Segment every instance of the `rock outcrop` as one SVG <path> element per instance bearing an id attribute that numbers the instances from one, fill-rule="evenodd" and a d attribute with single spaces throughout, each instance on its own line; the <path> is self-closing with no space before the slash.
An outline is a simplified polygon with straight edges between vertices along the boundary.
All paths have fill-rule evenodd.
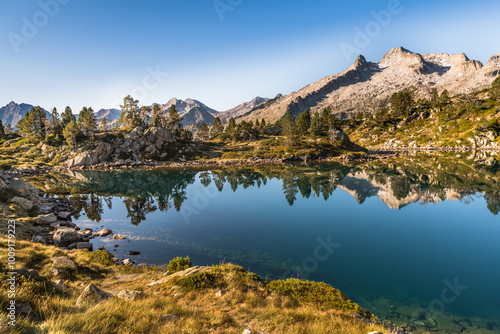
<path id="1" fill-rule="evenodd" d="M 170 143 L 175 143 L 177 139 L 172 132 L 163 128 L 152 127 L 144 131 L 143 127 L 138 127 L 126 135 L 122 138 L 117 138 L 113 139 L 109 142 L 105 142 L 103 138 L 99 140 L 97 146 L 93 149 L 86 151 L 80 153 L 66 162 L 65 166 L 69 168 L 89 166 L 107 162 L 117 162 L 121 160 L 129 159 L 135 161 L 141 160 L 146 156 L 153 156 L 158 154 L 161 150 L 166 148 Z"/>

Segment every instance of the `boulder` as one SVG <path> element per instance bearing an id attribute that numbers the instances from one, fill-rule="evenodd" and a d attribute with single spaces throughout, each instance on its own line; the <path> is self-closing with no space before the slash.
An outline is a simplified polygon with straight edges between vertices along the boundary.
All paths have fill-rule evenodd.
<path id="1" fill-rule="evenodd" d="M 68 288 L 65 283 L 61 280 L 57 280 L 54 287 L 56 291 L 63 292 L 67 290 Z"/>
<path id="2" fill-rule="evenodd" d="M 278 135 L 282 132 L 282 128 L 278 126 L 272 126 L 274 127 L 267 128 L 264 130 L 264 134 L 273 136 Z"/>
<path id="3" fill-rule="evenodd" d="M 77 242 L 76 248 L 79 249 L 85 249 L 92 250 L 93 248 L 93 244 L 89 242 L 79 242 L 78 244 Z"/>
<path id="4" fill-rule="evenodd" d="M 33 202 L 27 199 L 20 197 L 15 197 L 11 199 L 11 202 L 17 204 L 21 207 L 26 210 L 31 210 L 33 207 Z"/>
<path id="5" fill-rule="evenodd" d="M 140 252 L 138 251 L 129 251 L 129 255 L 131 256 L 140 255 Z"/>
<path id="6" fill-rule="evenodd" d="M 27 193 L 27 189 L 26 184 L 25 182 L 19 179 L 15 179 L 7 186 L 11 189 L 19 192 L 20 193 L 25 194 Z"/>
<path id="7" fill-rule="evenodd" d="M 105 228 L 93 234 L 94 236 L 98 236 L 102 237 L 107 236 L 113 233 L 112 232 L 110 229 L 107 228 Z"/>
<path id="8" fill-rule="evenodd" d="M 349 137 L 344 131 L 336 129 L 331 129 L 329 132 L 329 134 L 330 140 L 334 141 L 338 141 L 349 142 L 351 141 Z"/>
<path id="9" fill-rule="evenodd" d="M 80 236 L 74 228 L 66 227 L 62 227 L 57 230 L 56 231 L 53 236 L 53 240 L 55 245 L 61 247 L 66 247 L 73 243 L 78 242 L 80 242 L 81 238 Z"/>
<path id="10" fill-rule="evenodd" d="M 144 294 L 143 293 L 142 291 L 128 290 L 121 290 L 117 295 L 118 298 L 128 301 L 131 301 L 142 298 Z"/>
<path id="11" fill-rule="evenodd" d="M 61 211 L 56 213 L 58 218 L 62 219 L 66 219 L 71 216 L 71 212 L 65 211 Z"/>
<path id="12" fill-rule="evenodd" d="M 52 213 L 45 215 L 41 215 L 35 218 L 35 220 L 36 224 L 41 225 L 49 225 L 57 222 L 57 217 Z"/>
<path id="13" fill-rule="evenodd" d="M 76 264 L 73 261 L 66 257 L 57 257 L 51 259 L 53 262 L 53 268 L 57 269 L 76 270 L 77 268 Z"/>
<path id="14" fill-rule="evenodd" d="M 93 304 L 91 303 L 96 303 L 104 301 L 112 296 L 113 295 L 109 293 L 102 290 L 101 290 L 92 284 L 89 284 L 82 292 L 78 298 L 76 302 L 76 306 L 81 306 L 86 304 L 88 303 Z"/>
<path id="15" fill-rule="evenodd" d="M 22 276 L 26 277 L 26 278 L 38 281 L 43 281 L 43 279 L 40 275 L 37 270 L 28 268 L 23 268 L 16 270 L 16 274 Z"/>
<path id="16" fill-rule="evenodd" d="M 53 277 L 60 278 L 65 278 L 69 275 L 67 271 L 62 269 L 52 268 L 49 271 L 49 272 Z"/>
<path id="17" fill-rule="evenodd" d="M 117 234 L 113 236 L 113 239 L 118 240 L 123 240 L 127 238 L 119 234 Z"/>

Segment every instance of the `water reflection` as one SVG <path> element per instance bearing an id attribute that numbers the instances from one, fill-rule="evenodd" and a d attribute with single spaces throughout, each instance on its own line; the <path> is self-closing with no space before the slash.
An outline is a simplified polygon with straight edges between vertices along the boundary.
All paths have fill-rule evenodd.
<path id="1" fill-rule="evenodd" d="M 159 210 L 165 212 L 173 208 L 179 212 L 183 204 L 187 199 L 186 188 L 197 180 L 197 176 L 203 186 L 208 187 L 213 184 L 220 193 L 226 186 L 237 192 L 238 188 L 260 187 L 272 179 L 281 180 L 284 197 L 290 206 L 294 205 L 299 195 L 303 198 L 320 197 L 327 201 L 337 189 L 342 189 L 352 195 L 360 205 L 368 198 L 376 196 L 386 205 L 393 209 L 400 209 L 412 203 L 428 204 L 448 200 L 459 200 L 467 204 L 474 200 L 477 196 L 484 197 L 489 211 L 496 216 L 500 210 L 500 191 L 498 187 L 499 176 L 497 162 L 480 163 L 450 156 L 434 157 L 423 155 L 389 162 L 374 162 L 369 164 L 350 166 L 334 164 L 264 166 L 216 169 L 201 171 L 193 169 L 181 170 L 161 170 L 147 171 L 137 170 L 115 171 L 74 171 L 62 174 L 53 174 L 31 180 L 50 194 L 69 194 L 74 207 L 76 220 L 83 212 L 93 221 L 100 222 L 104 203 L 111 210 L 113 197 L 120 197 L 125 205 L 128 217 L 133 225 L 137 225 L 146 220 L 148 214 Z"/>

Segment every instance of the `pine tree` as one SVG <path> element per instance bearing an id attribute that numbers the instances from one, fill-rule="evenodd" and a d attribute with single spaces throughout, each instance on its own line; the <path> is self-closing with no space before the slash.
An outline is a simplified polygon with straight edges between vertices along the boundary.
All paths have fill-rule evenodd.
<path id="1" fill-rule="evenodd" d="M 321 122 L 320 118 L 319 113 L 315 113 L 312 119 L 311 124 L 310 131 L 313 136 L 318 136 L 320 133 L 321 126 Z"/>
<path id="2" fill-rule="evenodd" d="M 232 140 L 236 139 L 236 123 L 234 118 L 232 117 L 231 117 L 225 130 L 225 132 Z"/>
<path id="3" fill-rule="evenodd" d="M 0 135 L 4 135 L 5 133 L 5 131 L 2 120 L 0 120 Z"/>
<path id="4" fill-rule="evenodd" d="M 62 127 L 65 128 L 71 121 L 75 121 L 76 123 L 76 118 L 71 109 L 68 105 L 65 109 L 64 113 L 61 116 L 62 123 Z"/>
<path id="5" fill-rule="evenodd" d="M 76 148 L 77 146 L 77 136 L 79 135 L 80 131 L 78 124 L 73 120 L 64 128 L 63 133 L 63 135 L 66 140 L 66 141 L 71 148 Z"/>
<path id="6" fill-rule="evenodd" d="M 21 133 L 26 137 L 33 138 L 39 140 L 44 139 L 46 134 L 46 129 L 47 117 L 45 112 L 39 105 L 26 113 L 23 118 L 18 122 L 17 126 Z"/>
<path id="7" fill-rule="evenodd" d="M 120 106 L 122 112 L 119 121 L 120 125 L 126 128 L 136 127 L 141 125 L 140 110 L 138 104 L 140 102 L 129 95 L 127 95 L 123 101 L 123 105 Z"/>
<path id="8" fill-rule="evenodd" d="M 78 120 L 78 124 L 80 129 L 85 135 L 89 136 L 93 136 L 94 133 L 97 129 L 97 120 L 92 108 L 89 108 L 83 107 L 79 115 Z"/>
<path id="9" fill-rule="evenodd" d="M 494 99 L 499 99 L 500 97 L 500 76 L 498 76 L 493 82 L 491 88 L 491 98 Z"/>
<path id="10" fill-rule="evenodd" d="M 281 125 L 283 130 L 283 133 L 286 137 L 286 142 L 287 146 L 293 147 L 296 144 L 297 140 L 297 132 L 294 118 L 289 110 L 281 121 Z"/>
<path id="11" fill-rule="evenodd" d="M 60 126 L 61 120 L 56 108 L 54 107 L 52 110 L 51 115 L 51 119 L 49 125 L 49 132 L 54 135 L 55 135 L 60 132 Z"/>
<path id="12" fill-rule="evenodd" d="M 160 112 L 161 110 L 159 105 L 155 103 L 153 106 L 151 121 L 150 125 L 153 127 L 157 127 L 161 126 L 161 117 Z"/>
<path id="13" fill-rule="evenodd" d="M 100 124 L 99 129 L 101 131 L 106 131 L 107 129 L 107 121 L 105 117 L 103 117 Z"/>
<path id="14" fill-rule="evenodd" d="M 305 110 L 304 112 L 299 115 L 297 122 L 297 129 L 298 135 L 302 136 L 306 135 L 309 130 L 311 126 L 311 118 L 309 110 Z"/>
<path id="15" fill-rule="evenodd" d="M 142 106 L 140 110 L 140 117 L 142 125 L 143 126 L 145 126 L 148 122 L 150 118 L 151 108 L 148 106 Z"/>
<path id="16" fill-rule="evenodd" d="M 209 130 L 208 126 L 204 123 L 198 127 L 198 133 L 199 137 L 203 140 L 207 140 L 209 135 Z"/>
<path id="17" fill-rule="evenodd" d="M 13 131 L 11 124 L 8 124 L 5 129 L 5 134 L 11 134 Z"/>
<path id="18" fill-rule="evenodd" d="M 182 127 L 182 119 L 176 109 L 175 104 L 170 107 L 169 112 L 168 124 L 168 128 L 172 130 L 176 128 L 179 129 L 183 128 Z"/>
<path id="19" fill-rule="evenodd" d="M 331 107 L 324 108 L 321 114 L 321 126 L 328 131 L 333 125 L 334 121 L 332 114 L 332 112 Z"/>
<path id="20" fill-rule="evenodd" d="M 260 125 L 259 129 L 258 129 L 262 135 L 263 133 L 264 135 L 264 132 L 266 128 L 267 124 L 266 126 L 266 122 L 265 119 L 262 119 Z"/>
<path id="21" fill-rule="evenodd" d="M 223 125 L 219 117 L 217 116 L 214 121 L 210 132 L 210 136 L 213 138 L 214 138 L 222 133 L 223 133 L 224 129 Z"/>

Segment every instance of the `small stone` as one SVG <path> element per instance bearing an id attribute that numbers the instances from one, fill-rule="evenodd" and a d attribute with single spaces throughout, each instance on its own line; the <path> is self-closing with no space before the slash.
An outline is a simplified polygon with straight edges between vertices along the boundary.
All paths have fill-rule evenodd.
<path id="1" fill-rule="evenodd" d="M 66 291 L 68 288 L 65 283 L 61 280 L 57 280 L 54 287 L 56 291 L 62 292 Z"/>
<path id="2" fill-rule="evenodd" d="M 131 256 L 140 255 L 140 252 L 138 251 L 129 251 L 129 255 Z"/>
<path id="3" fill-rule="evenodd" d="M 106 250 L 104 246 L 101 246 L 97 249 L 100 250 Z"/>
<path id="4" fill-rule="evenodd" d="M 29 316 L 33 314 L 33 311 L 30 305 L 31 304 L 15 304 L 16 310 L 16 314 L 19 315 Z"/>
<path id="5" fill-rule="evenodd" d="M 180 318 L 179 316 L 172 314 L 167 314 L 169 315 L 164 315 L 160 316 L 160 320 L 167 322 L 175 322 L 179 320 Z"/>
<path id="6" fill-rule="evenodd" d="M 215 297 L 222 297 L 224 294 L 225 293 L 221 290 L 219 290 L 215 293 Z"/>
<path id="7" fill-rule="evenodd" d="M 123 265 L 128 266 L 132 266 L 134 262 L 132 260 L 128 259 L 125 259 L 122 261 Z"/>
<path id="8" fill-rule="evenodd" d="M 249 329 L 245 329 L 243 332 L 243 334 L 252 334 L 252 331 Z"/>
<path id="9" fill-rule="evenodd" d="M 55 257 L 57 258 L 52 258 L 53 264 L 53 268 L 59 269 L 63 269 L 76 270 L 77 268 L 76 264 L 73 261 L 66 257 Z"/>
<path id="10" fill-rule="evenodd" d="M 112 232 L 110 229 L 107 228 L 105 228 L 101 230 L 96 233 L 95 233 L 92 235 L 97 236 L 104 237 L 109 235 L 113 233 Z"/>
<path id="11" fill-rule="evenodd" d="M 118 298 L 128 301 L 131 301 L 142 298 L 144 294 L 143 293 L 142 291 L 126 290 L 121 290 L 117 295 Z"/>
<path id="12" fill-rule="evenodd" d="M 46 244 L 46 243 L 45 239 L 41 236 L 35 236 L 32 241 L 35 243 L 37 243 Z"/>
<path id="13" fill-rule="evenodd" d="M 89 284 L 82 292 L 78 298 L 76 302 L 77 307 L 87 303 L 95 303 L 103 301 L 107 299 L 113 295 L 109 293 L 102 290 L 101 290 L 94 285 L 93 284 Z"/>
<path id="14" fill-rule="evenodd" d="M 119 234 L 117 234 L 113 236 L 113 239 L 118 240 L 123 240 L 127 238 Z"/>
<path id="15" fill-rule="evenodd" d="M 117 244 L 112 245 L 116 248 L 118 248 L 120 246 Z"/>
<path id="16" fill-rule="evenodd" d="M 368 333 L 369 334 L 385 334 L 379 331 L 373 331 Z"/>

